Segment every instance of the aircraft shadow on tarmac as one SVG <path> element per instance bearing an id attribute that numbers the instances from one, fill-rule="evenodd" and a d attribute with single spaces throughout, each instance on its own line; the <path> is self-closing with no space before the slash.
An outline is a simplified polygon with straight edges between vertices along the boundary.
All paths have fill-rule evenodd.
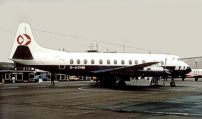
<path id="1" fill-rule="evenodd" d="M 151 89 L 157 89 L 162 88 L 160 89 L 169 88 L 184 87 L 188 87 L 186 86 L 178 86 L 174 87 L 159 85 L 151 85 L 153 86 L 147 85 L 133 85 L 119 86 L 115 84 L 111 85 L 99 84 L 94 84 L 89 87 L 91 88 L 99 88 L 108 89 L 121 90 L 136 91 L 143 91 Z"/>

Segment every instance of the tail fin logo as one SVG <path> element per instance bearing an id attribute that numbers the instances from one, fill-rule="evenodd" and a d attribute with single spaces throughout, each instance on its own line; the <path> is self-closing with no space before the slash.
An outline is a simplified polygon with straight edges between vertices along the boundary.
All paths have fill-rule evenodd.
<path id="1" fill-rule="evenodd" d="M 19 35 L 17 39 L 18 44 L 21 45 L 29 45 L 31 43 L 31 39 L 29 35 L 25 34 L 21 35 Z"/>

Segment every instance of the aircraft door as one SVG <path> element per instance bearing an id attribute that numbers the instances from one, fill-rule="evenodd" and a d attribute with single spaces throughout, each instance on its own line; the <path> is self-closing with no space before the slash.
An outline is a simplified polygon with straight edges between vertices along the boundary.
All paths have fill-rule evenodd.
<path id="1" fill-rule="evenodd" d="M 66 62 L 64 58 L 59 58 L 59 68 L 60 70 L 64 70 L 66 67 Z"/>

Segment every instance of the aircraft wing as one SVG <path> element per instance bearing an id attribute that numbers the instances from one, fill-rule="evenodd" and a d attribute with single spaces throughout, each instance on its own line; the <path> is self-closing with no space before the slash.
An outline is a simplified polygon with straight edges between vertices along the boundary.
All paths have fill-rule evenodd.
<path id="1" fill-rule="evenodd" d="M 123 65 L 123 67 L 113 68 L 102 70 L 91 71 L 93 72 L 91 73 L 120 73 L 118 72 L 123 73 L 130 73 L 135 71 L 136 70 L 141 70 L 145 67 L 147 67 L 161 62 L 147 62 L 149 63 L 145 63 L 136 65 L 128 66 L 124 67 Z"/>

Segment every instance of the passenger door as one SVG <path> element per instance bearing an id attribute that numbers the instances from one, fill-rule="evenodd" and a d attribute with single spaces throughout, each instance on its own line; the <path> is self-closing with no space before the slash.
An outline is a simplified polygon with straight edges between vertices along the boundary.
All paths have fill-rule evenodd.
<path id="1" fill-rule="evenodd" d="M 64 58 L 59 58 L 59 68 L 60 70 L 64 70 L 66 67 L 66 62 Z"/>

